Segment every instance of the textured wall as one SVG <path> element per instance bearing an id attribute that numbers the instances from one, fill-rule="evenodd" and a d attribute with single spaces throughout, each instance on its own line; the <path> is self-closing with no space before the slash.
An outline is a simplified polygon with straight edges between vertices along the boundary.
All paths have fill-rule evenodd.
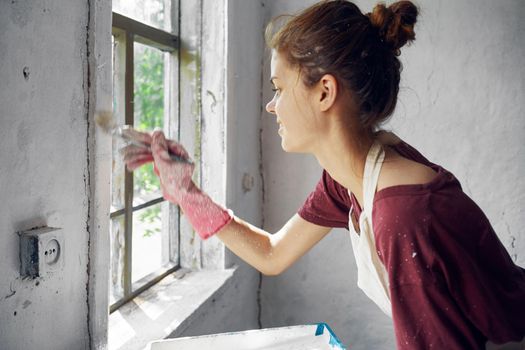
<path id="1" fill-rule="evenodd" d="M 525 3 L 519 0 L 493 1 L 466 0 L 454 1 L 417 1 L 422 10 L 416 28 L 417 41 L 411 47 L 403 48 L 401 57 L 404 67 L 398 106 L 390 124 L 385 126 L 416 147 L 431 160 L 452 171 L 461 182 L 466 193 L 474 199 L 485 212 L 515 261 L 525 267 L 525 218 L 524 214 L 525 184 L 519 176 L 525 172 L 525 153 L 523 147 L 525 127 L 523 90 L 525 69 L 521 61 L 525 55 L 524 49 L 525 25 L 522 19 L 525 12 Z M 355 266 L 347 231 L 335 229 L 327 238 L 281 276 L 264 278 L 262 286 L 263 327 L 322 321 L 328 322 L 344 343 L 352 345 L 352 349 L 392 349 L 395 343 L 391 321 L 357 288 Z M 263 162 L 265 186 L 264 214 L 266 230 L 275 231 L 297 210 L 317 181 L 321 171 L 314 158 L 304 155 L 285 154 L 281 149 L 274 117 L 263 112 Z M 271 17 L 283 13 L 293 13 L 312 3 L 308 1 L 264 1 Z M 269 76 L 269 59 L 264 66 L 264 102 L 271 98 L 270 86 L 265 78 Z M 371 11 L 376 1 L 356 1 L 364 13 Z"/>
<path id="2" fill-rule="evenodd" d="M 0 173 L 0 188 L 2 201 L 0 211 L 0 348 L 5 349 L 84 349 L 89 347 L 88 320 L 88 269 L 89 211 L 88 126 L 87 119 L 89 102 L 87 29 L 89 14 L 88 2 L 79 1 L 73 2 L 51 1 L 42 2 L 0 1 L 0 8 L 0 142 L 0 151 L 2 166 Z M 15 232 L 43 225 L 63 228 L 65 270 L 52 276 L 33 280 L 22 280 L 19 275 L 18 237 Z"/>

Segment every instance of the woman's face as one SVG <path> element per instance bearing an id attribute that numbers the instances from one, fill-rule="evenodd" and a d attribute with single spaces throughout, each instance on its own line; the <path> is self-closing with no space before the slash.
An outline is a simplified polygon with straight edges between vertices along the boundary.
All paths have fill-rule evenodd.
<path id="1" fill-rule="evenodd" d="M 315 145 L 315 140 L 318 135 L 320 130 L 319 119 L 316 115 L 311 92 L 306 87 L 302 81 L 299 69 L 291 67 L 283 56 L 275 51 L 272 52 L 271 67 L 271 81 L 274 87 L 275 94 L 273 98 L 266 106 L 266 110 L 270 113 L 276 115 L 279 126 L 278 132 L 281 137 L 281 144 L 283 149 L 288 152 L 292 152 L 311 153 L 312 149 Z"/>

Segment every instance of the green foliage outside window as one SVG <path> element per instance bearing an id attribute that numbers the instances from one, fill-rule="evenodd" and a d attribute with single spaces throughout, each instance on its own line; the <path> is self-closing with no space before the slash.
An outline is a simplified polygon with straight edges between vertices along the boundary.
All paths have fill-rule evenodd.
<path id="1" fill-rule="evenodd" d="M 164 58 L 163 53 L 155 49 L 135 43 L 136 47 L 135 52 L 135 89 L 134 93 L 135 125 L 137 129 L 150 132 L 157 127 L 162 128 L 164 119 Z M 134 195 L 144 195 L 148 193 L 156 192 L 160 190 L 160 183 L 158 177 L 154 174 L 152 163 L 135 170 L 134 183 Z M 157 205 L 146 209 L 140 214 L 140 221 L 147 223 L 152 223 L 160 219 L 160 206 Z M 144 230 L 144 236 L 150 236 L 161 231 L 158 228 Z"/>

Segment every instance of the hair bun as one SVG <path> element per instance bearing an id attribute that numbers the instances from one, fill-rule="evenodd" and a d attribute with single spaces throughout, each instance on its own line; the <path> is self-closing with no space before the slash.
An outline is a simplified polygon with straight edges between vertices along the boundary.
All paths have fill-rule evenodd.
<path id="1" fill-rule="evenodd" d="M 374 8 L 372 13 L 367 14 L 370 20 L 371 24 L 379 30 L 379 34 L 382 40 L 392 47 L 396 55 L 399 55 L 401 47 L 415 39 L 414 25 L 415 25 L 418 13 L 417 7 L 410 1 L 398 1 L 387 7 L 383 3 L 377 4 Z"/>

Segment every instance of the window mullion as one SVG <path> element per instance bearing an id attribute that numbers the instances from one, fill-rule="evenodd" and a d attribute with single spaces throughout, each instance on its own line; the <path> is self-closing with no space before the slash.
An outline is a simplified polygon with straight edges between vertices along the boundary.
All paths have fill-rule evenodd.
<path id="1" fill-rule="evenodd" d="M 170 53 L 165 56 L 166 73 L 164 78 L 165 98 L 165 121 L 166 131 L 170 138 L 179 140 L 178 132 L 180 128 L 179 119 L 180 114 L 179 111 L 179 58 L 178 54 Z M 180 264 L 180 237 L 179 232 L 180 214 L 179 207 L 173 204 L 169 204 L 163 208 L 164 217 L 167 217 L 168 219 L 163 230 L 163 236 L 166 243 L 165 250 L 162 252 L 167 255 L 170 261 L 176 264 Z M 172 13 L 172 27 L 176 24 L 178 34 L 178 2 Z"/>
<path id="2" fill-rule="evenodd" d="M 158 197 L 158 198 L 153 199 L 146 202 L 133 207 L 132 206 L 132 211 L 135 212 L 142 209 L 149 207 L 162 202 L 166 200 L 162 197 Z M 126 209 L 121 209 L 110 213 L 110 218 L 114 218 L 119 216 L 125 214 Z"/>
<path id="3" fill-rule="evenodd" d="M 125 175 L 125 240 L 124 263 L 124 296 L 126 297 L 130 295 L 132 291 L 132 236 L 133 202 L 133 174 L 126 170 Z M 126 31 L 125 40 L 125 125 L 134 125 L 134 107 L 133 103 L 134 97 L 134 47 L 133 34 Z"/>

